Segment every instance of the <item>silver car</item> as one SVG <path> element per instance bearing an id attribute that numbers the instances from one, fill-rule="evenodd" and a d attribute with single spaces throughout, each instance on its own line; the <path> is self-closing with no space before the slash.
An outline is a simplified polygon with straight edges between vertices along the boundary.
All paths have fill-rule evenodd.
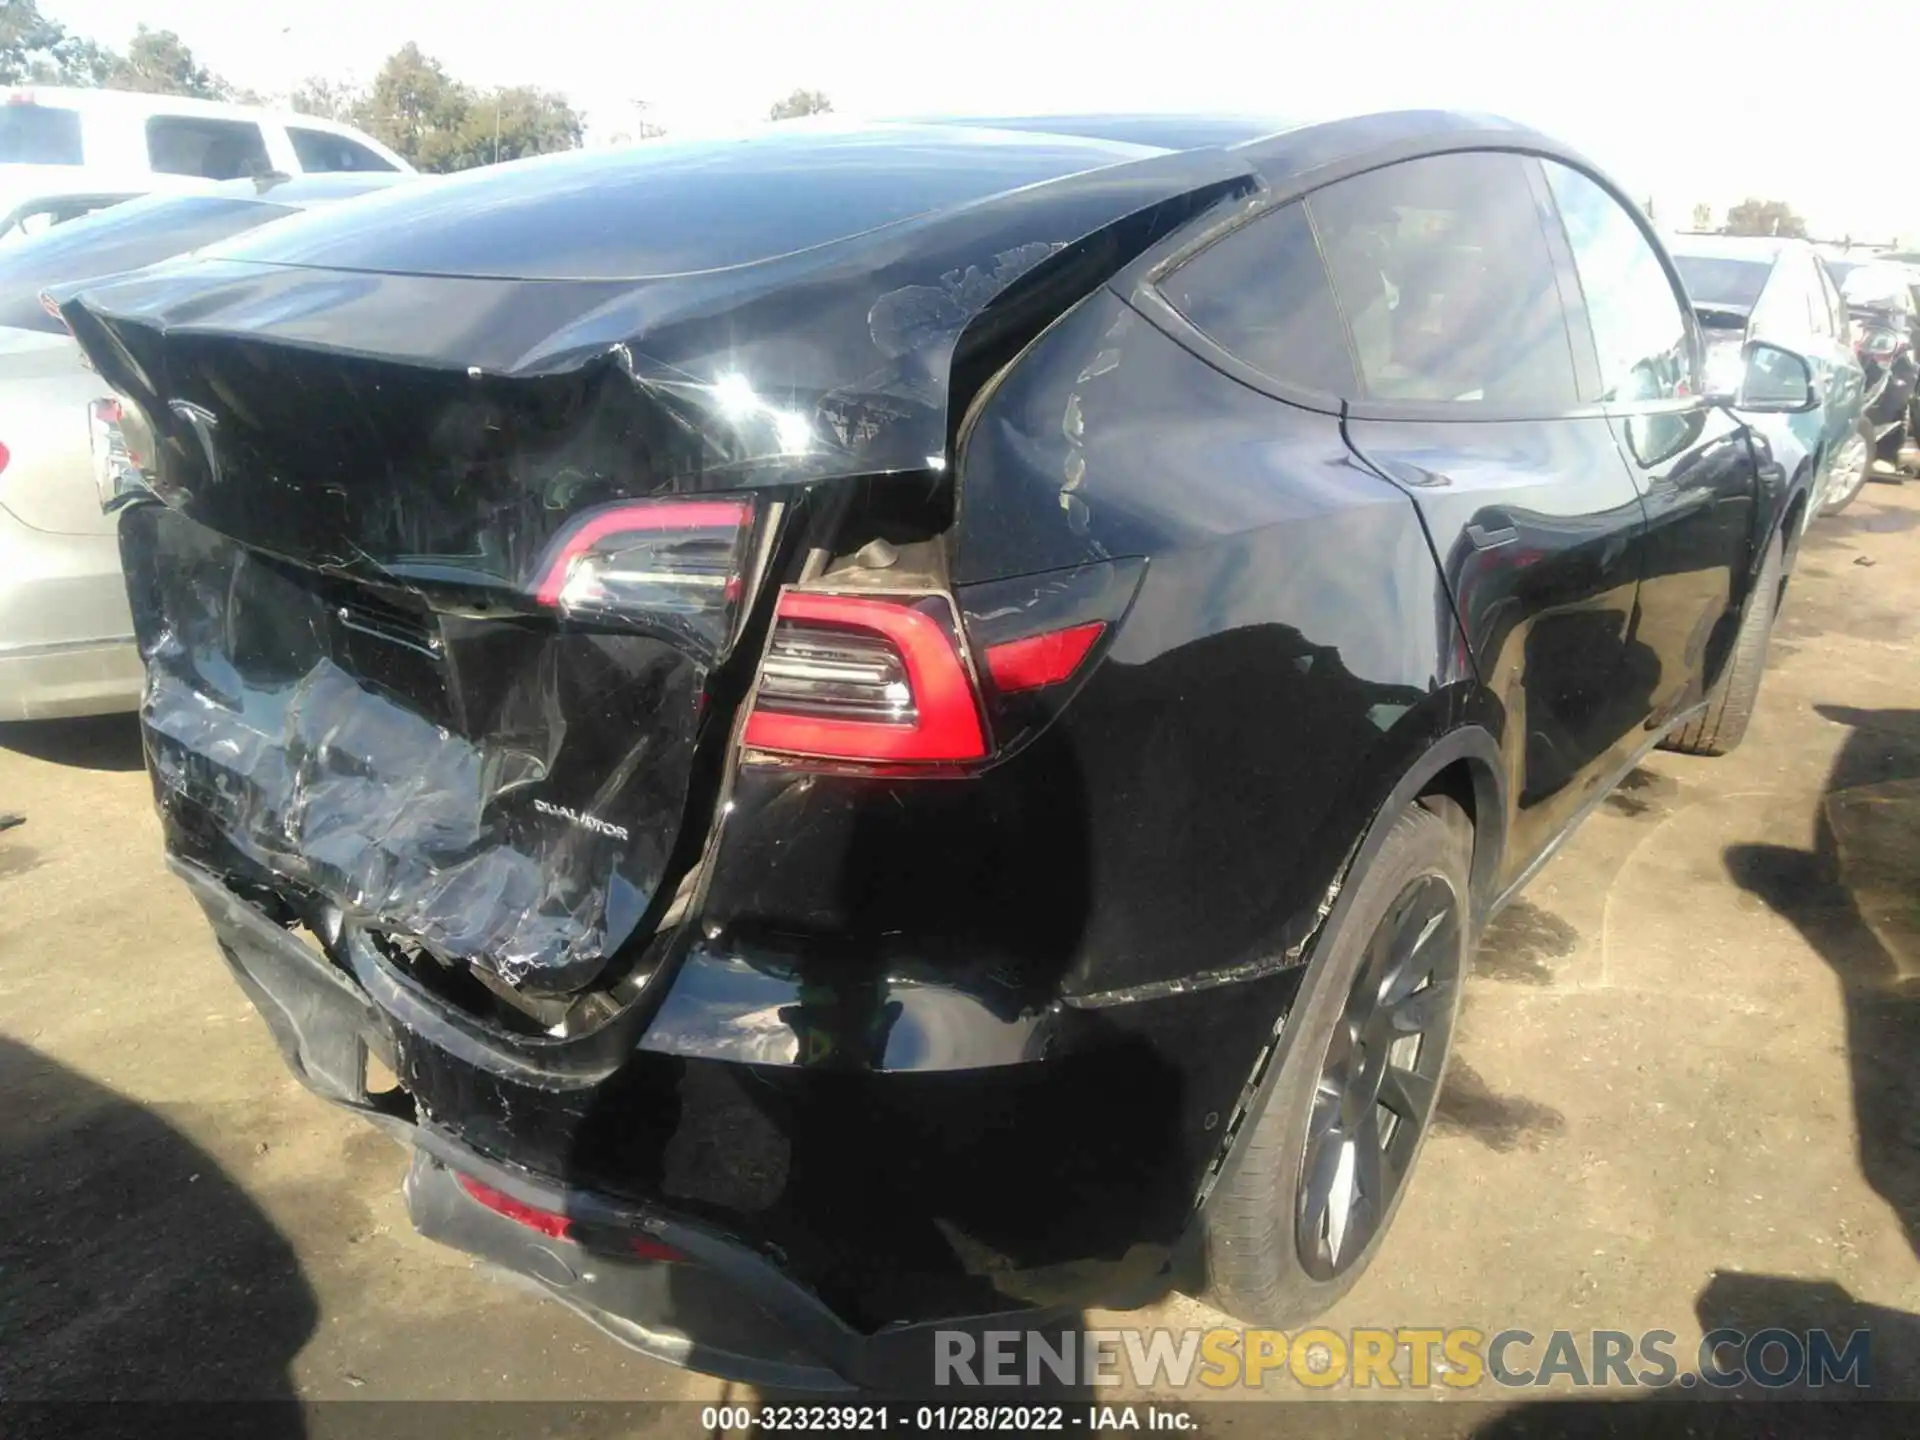
<path id="1" fill-rule="evenodd" d="M 78 219 L 0 251 L 0 721 L 46 719 L 133 710 L 139 703 L 142 679 L 120 564 L 115 522 L 103 506 L 142 463 L 136 427 L 123 423 L 119 403 L 90 368 L 43 294 L 49 289 L 151 265 L 320 204 L 415 180 L 413 175 L 345 173 L 230 182 L 193 194 L 147 196 Z"/>

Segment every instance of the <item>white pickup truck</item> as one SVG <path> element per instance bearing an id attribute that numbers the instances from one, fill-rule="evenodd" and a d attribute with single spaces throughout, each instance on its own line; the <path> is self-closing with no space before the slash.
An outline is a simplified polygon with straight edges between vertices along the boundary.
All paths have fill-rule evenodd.
<path id="1" fill-rule="evenodd" d="M 402 157 L 353 127 L 312 116 L 175 96 L 76 88 L 32 87 L 0 92 L 0 244 L 141 193 L 202 189 L 211 183 L 276 173 L 290 175 L 343 172 L 409 172 L 412 168 Z"/>

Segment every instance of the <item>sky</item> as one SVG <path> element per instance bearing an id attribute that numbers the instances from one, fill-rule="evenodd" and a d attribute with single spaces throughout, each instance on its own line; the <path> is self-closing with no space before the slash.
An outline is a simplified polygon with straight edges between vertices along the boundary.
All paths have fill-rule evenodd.
<path id="1" fill-rule="evenodd" d="M 1786 199 L 1820 237 L 1920 243 L 1920 106 L 1912 62 L 1920 53 L 1920 7 L 1907 0 L 1852 0 L 1844 7 L 1720 0 L 1434 0 L 1429 4 L 1336 0 L 1317 5 L 1189 0 L 1167 7 L 1113 0 L 805 0 L 576 6 L 453 0 L 41 0 L 41 11 L 80 34 L 122 46 L 138 23 L 176 31 L 203 62 L 236 84 L 280 95 L 309 75 L 368 80 L 386 56 L 410 39 L 473 85 L 529 84 L 562 92 L 588 116 L 589 139 L 629 126 L 635 101 L 676 132 L 749 123 L 796 86 L 825 90 L 839 113 L 858 115 L 1223 111 L 1288 116 L 1436 105 L 1510 115 L 1578 147 L 1635 194 L 1653 198 L 1661 224 L 1686 227 L 1697 202 L 1723 213 L 1746 196 Z"/>

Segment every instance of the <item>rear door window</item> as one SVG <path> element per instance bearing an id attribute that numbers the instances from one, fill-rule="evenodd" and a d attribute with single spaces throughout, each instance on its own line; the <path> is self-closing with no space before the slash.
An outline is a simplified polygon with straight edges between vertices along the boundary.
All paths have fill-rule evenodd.
<path id="1" fill-rule="evenodd" d="M 16 163 L 78 166 L 84 163 L 80 114 L 73 109 L 27 104 L 0 104 L 0 163 Z"/>
<path id="2" fill-rule="evenodd" d="M 260 126 L 250 122 L 191 116 L 154 116 L 148 120 L 146 128 L 150 162 L 157 173 L 194 176 L 217 180 L 228 180 L 263 175 L 272 169 Z"/>
<path id="3" fill-rule="evenodd" d="M 1551 161 L 1543 163 L 1573 252 L 1599 361 L 1601 401 L 1624 402 L 1673 399 L 1696 393 L 1687 311 L 1666 269 L 1641 226 L 1613 195 L 1589 176 Z"/>
<path id="4" fill-rule="evenodd" d="M 369 147 L 331 132 L 288 126 L 287 132 L 300 166 L 305 173 L 382 172 L 394 171 L 397 167 Z"/>
<path id="5" fill-rule="evenodd" d="M 1809 257 L 1801 257 L 1793 263 L 1805 299 L 1809 329 L 1816 336 L 1832 339 L 1836 334 L 1828 299 L 1822 288 L 1819 264 Z"/>
<path id="6" fill-rule="evenodd" d="M 1845 302 L 1827 267 L 1816 260 L 1815 265 L 1819 286 L 1828 310 L 1830 333 L 1842 339 L 1849 337 L 1849 316 Z"/>
<path id="7" fill-rule="evenodd" d="M 1303 206 L 1296 202 L 1237 228 L 1181 266 L 1161 287 L 1168 301 L 1193 325 L 1234 356 L 1280 382 L 1335 397 L 1354 396 L 1359 386 L 1331 286 Z"/>
<path id="8" fill-rule="evenodd" d="M 1350 333 L 1364 395 L 1380 402 L 1475 405 L 1546 412 L 1574 407 L 1578 391 L 1567 325 L 1541 210 L 1529 183 L 1528 159 L 1508 153 L 1461 153 L 1418 158 L 1336 183 L 1310 195 L 1306 201 Z"/>
<path id="9" fill-rule="evenodd" d="M 1807 300 L 1791 260 L 1785 260 L 1774 266 L 1768 283 L 1752 313 L 1750 327 L 1753 335 L 1759 338 L 1786 340 L 1804 333 L 1807 325 Z"/>

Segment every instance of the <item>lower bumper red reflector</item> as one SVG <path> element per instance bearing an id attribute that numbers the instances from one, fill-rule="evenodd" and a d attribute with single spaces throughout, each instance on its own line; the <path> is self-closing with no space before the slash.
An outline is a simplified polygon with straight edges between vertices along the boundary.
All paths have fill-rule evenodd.
<path id="1" fill-rule="evenodd" d="M 1094 621 L 1056 631 L 988 647 L 985 653 L 986 666 L 998 690 L 1007 693 L 1043 688 L 1064 681 L 1073 675 L 1104 631 L 1104 622 Z"/>
<path id="2" fill-rule="evenodd" d="M 466 1174 L 455 1172 L 459 1184 L 470 1197 L 488 1209 L 549 1238 L 570 1240 L 583 1243 L 570 1217 L 522 1202 Z M 646 1235 L 626 1235 L 616 1244 L 635 1259 L 670 1263 L 686 1261 L 685 1254 L 668 1245 Z"/>

